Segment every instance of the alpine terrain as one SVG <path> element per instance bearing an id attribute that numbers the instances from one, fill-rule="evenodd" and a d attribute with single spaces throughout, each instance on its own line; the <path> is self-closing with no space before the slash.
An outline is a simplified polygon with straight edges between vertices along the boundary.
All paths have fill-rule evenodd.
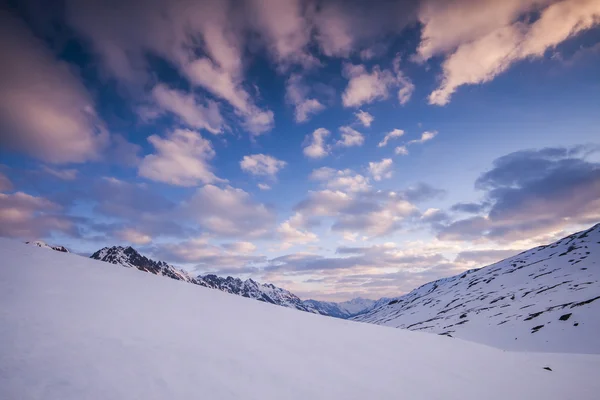
<path id="1" fill-rule="evenodd" d="M 456 276 L 428 283 L 407 294 L 388 301 L 385 305 L 353 318 L 354 320 L 399 328 L 442 334 L 478 342 L 505 349 L 581 353 L 600 353 L 600 250 L 600 223 L 587 230 L 570 235 L 552 244 L 535 248 L 480 269 L 470 270 Z"/>
<path id="2" fill-rule="evenodd" d="M 292 310 L 149 274 L 143 274 L 76 255 L 46 250 L 0 238 L 1 269 L 0 279 L 0 398 L 25 400 L 36 399 L 78 400 L 83 399 L 283 399 L 491 399 L 596 399 L 600 389 L 597 373 L 600 368 L 600 355 L 509 352 L 451 337 L 359 323 Z M 575 315 L 585 305 L 567 309 Z M 573 249 L 565 258 L 575 257 Z M 472 279 L 473 272 L 463 279 Z"/>
<path id="3" fill-rule="evenodd" d="M 114 246 L 104 248 L 94 253 L 90 258 L 130 268 L 135 268 L 142 271 L 164 276 L 209 288 L 216 289 L 229 293 L 303 311 L 318 313 L 310 304 L 306 304 L 294 294 L 286 290 L 270 284 L 261 284 L 251 279 L 243 280 L 237 278 L 229 277 L 225 278 L 210 274 L 209 275 L 193 277 L 187 272 L 170 265 L 163 261 L 155 261 L 139 254 L 136 250 L 131 247 Z"/>

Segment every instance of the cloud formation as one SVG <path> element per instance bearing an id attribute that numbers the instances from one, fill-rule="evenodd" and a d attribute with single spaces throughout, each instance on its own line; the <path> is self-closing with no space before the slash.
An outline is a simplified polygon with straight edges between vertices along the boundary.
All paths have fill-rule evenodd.
<path id="1" fill-rule="evenodd" d="M 447 240 L 472 240 L 489 239 L 502 242 L 531 238 L 570 226 L 580 226 L 594 223 L 600 220 L 600 164 L 585 160 L 586 150 L 580 146 L 572 148 L 548 148 L 515 152 L 496 159 L 493 168 L 480 176 L 476 182 L 476 187 L 485 193 L 484 204 L 489 204 L 489 211 L 485 214 L 455 221 L 440 230 L 438 237 Z"/>
<path id="2" fill-rule="evenodd" d="M 355 113 L 355 115 L 360 123 L 365 127 L 370 127 L 372 122 L 374 121 L 374 116 L 369 113 L 365 111 L 361 110 L 359 110 L 359 111 Z"/>
<path id="3" fill-rule="evenodd" d="M 204 129 L 214 134 L 218 134 L 223 133 L 222 126 L 224 122 L 217 103 L 213 101 L 208 101 L 205 106 L 199 102 L 193 94 L 187 94 L 183 92 L 169 88 L 163 84 L 158 84 L 153 88 L 152 93 L 153 98 L 161 108 L 174 114 L 179 117 L 184 124 L 191 128 L 198 129 Z"/>
<path id="4" fill-rule="evenodd" d="M 392 159 L 388 158 L 384 158 L 379 162 L 369 162 L 369 171 L 375 181 L 379 181 L 383 179 L 387 179 L 391 178 L 393 173 L 391 170 L 393 163 Z"/>
<path id="5" fill-rule="evenodd" d="M 139 167 L 139 175 L 157 181 L 180 186 L 194 186 L 200 183 L 210 183 L 223 181 L 213 173 L 208 161 L 215 156 L 212 144 L 198 133 L 191 130 L 177 129 L 168 134 L 164 139 L 156 135 L 152 135 L 148 139 L 155 149 L 155 153 L 145 156 Z"/>
<path id="6" fill-rule="evenodd" d="M 372 68 L 370 73 L 364 65 L 345 64 L 343 70 L 343 75 L 349 80 L 346 88 L 342 95 L 342 104 L 346 107 L 357 107 L 377 101 L 388 99 L 391 88 L 398 88 L 398 100 L 401 105 L 406 104 L 410 98 L 414 90 L 414 84 L 403 73 L 400 69 L 400 60 L 398 56 L 393 62 L 393 70 L 381 69 L 377 64 Z"/>
<path id="7" fill-rule="evenodd" d="M 242 170 L 253 175 L 275 177 L 278 171 L 287 165 L 286 161 L 279 160 L 271 156 L 263 154 L 245 155 L 240 162 L 240 166 Z"/>
<path id="8" fill-rule="evenodd" d="M 105 125 L 96 113 L 93 100 L 75 72 L 67 63 L 57 60 L 49 50 L 18 20 L 3 10 L 0 14 L 0 52 L 6 56 L 0 66 L 0 143 L 3 147 L 21 152 L 49 163 L 79 163 L 99 158 L 103 148 L 108 144 L 109 138 Z"/>
<path id="9" fill-rule="evenodd" d="M 325 105 L 315 98 L 309 97 L 309 87 L 303 83 L 300 75 L 296 74 L 292 74 L 288 79 L 286 83 L 286 101 L 295 107 L 295 121 L 299 123 L 306 122 L 314 115 L 321 112 L 325 109 Z"/>
<path id="10" fill-rule="evenodd" d="M 313 158 L 323 158 L 329 154 L 329 146 L 325 143 L 326 138 L 330 135 L 330 131 L 324 128 L 317 128 L 312 134 L 307 136 L 305 140 L 305 147 L 303 148 L 303 152 L 306 157 Z"/>
<path id="11" fill-rule="evenodd" d="M 520 60 L 543 57 L 546 51 L 555 47 L 577 34 L 600 24 L 600 4 L 595 0 L 564 0 L 560 1 L 540 0 L 517 1 L 513 0 L 499 2 L 491 0 L 476 2 L 465 0 L 454 1 L 444 6 L 437 0 L 425 2 L 420 13 L 420 20 L 424 25 L 421 42 L 417 54 L 419 60 L 426 60 L 437 54 L 448 54 L 442 66 L 443 72 L 440 86 L 429 95 L 429 104 L 446 105 L 457 88 L 463 85 L 484 83 L 490 81 Z M 540 13 L 538 18 L 524 18 L 524 14 L 532 12 Z M 463 24 L 466 19 L 469 23 Z"/>
<path id="12" fill-rule="evenodd" d="M 361 146 L 364 142 L 364 136 L 359 132 L 352 128 L 348 126 L 343 126 L 338 129 L 341 134 L 341 139 L 336 142 L 336 146 L 346 147 Z"/>
<path id="13" fill-rule="evenodd" d="M 44 198 L 30 195 L 22 192 L 16 192 L 11 194 L 0 193 L 0 236 L 32 240 L 47 236 L 52 232 L 61 232 L 73 235 L 76 235 L 76 228 L 74 223 L 68 218 L 61 214 L 61 206 Z"/>
<path id="14" fill-rule="evenodd" d="M 227 186 L 223 188 L 208 184 L 197 190 L 192 197 L 181 206 L 180 214 L 194 221 L 206 232 L 220 237 L 243 238 L 257 238 L 269 236 L 273 233 L 275 226 L 275 213 L 263 204 L 255 202 L 249 193 L 243 190 Z"/>
<path id="15" fill-rule="evenodd" d="M 398 138 L 404 135 L 406 131 L 399 129 L 393 129 L 393 130 L 386 134 L 384 138 L 381 142 L 378 143 L 378 147 L 383 147 L 387 146 L 388 142 L 393 139 Z"/>

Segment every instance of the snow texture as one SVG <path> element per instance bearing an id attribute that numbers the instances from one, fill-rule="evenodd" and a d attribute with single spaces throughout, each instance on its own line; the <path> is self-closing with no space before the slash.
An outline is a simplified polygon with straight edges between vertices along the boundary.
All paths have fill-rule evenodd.
<path id="1" fill-rule="evenodd" d="M 503 349 L 518 350 L 600 354 L 600 237 L 600 223 L 587 230 L 568 236 L 550 245 L 535 248 L 481 269 L 467 271 L 459 275 L 428 283 L 403 296 L 393 299 L 383 306 L 353 318 L 359 321 L 400 328 L 444 334 L 486 344 Z"/>
<path id="2" fill-rule="evenodd" d="M 109 399 L 328 399 L 461 399 L 596 399 L 600 389 L 600 355 L 587 355 L 508 352 L 454 338 L 332 318 L 276 306 L 150 274 L 146 274 L 71 254 L 53 252 L 0 238 L 0 395 L 0 399 L 102 400 Z"/>

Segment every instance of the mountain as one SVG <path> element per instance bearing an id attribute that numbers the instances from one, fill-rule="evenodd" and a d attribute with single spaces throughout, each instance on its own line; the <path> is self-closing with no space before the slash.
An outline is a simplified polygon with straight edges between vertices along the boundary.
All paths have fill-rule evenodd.
<path id="1" fill-rule="evenodd" d="M 238 278 L 229 277 L 225 278 L 210 274 L 197 278 L 203 280 L 209 287 L 229 293 L 238 295 L 278 305 L 303 311 L 316 313 L 317 311 L 310 304 L 305 304 L 302 300 L 292 293 L 284 289 L 275 286 L 271 284 L 261 284 L 251 279 L 243 281 Z"/>
<path id="2" fill-rule="evenodd" d="M 225 278 L 214 275 L 209 275 L 193 277 L 188 273 L 162 261 L 155 261 L 143 256 L 131 247 L 114 246 L 104 248 L 94 253 L 90 258 L 130 268 L 135 268 L 142 271 L 164 276 L 190 283 L 265 302 L 299 310 L 316 313 L 317 311 L 309 304 L 305 304 L 295 294 L 271 284 L 261 284 L 251 279 L 243 281 L 238 278 L 229 277 Z"/>
<path id="3" fill-rule="evenodd" d="M 385 298 L 375 301 L 376 300 L 364 299 L 359 297 L 348 301 L 339 303 L 333 302 L 328 302 L 313 300 L 305 300 L 303 304 L 308 305 L 320 314 L 344 319 L 364 313 L 388 303 L 392 299 Z"/>
<path id="4" fill-rule="evenodd" d="M 42 241 L 36 240 L 38 241 L 29 241 L 24 243 L 42 248 L 49 249 L 61 252 L 69 253 L 69 251 L 66 247 L 62 246 L 52 246 Z"/>
<path id="5" fill-rule="evenodd" d="M 449 337 L 388 328 L 300 312 L 169 279 L 157 279 L 149 274 L 132 274 L 124 268 L 108 268 L 102 262 L 72 254 L 47 251 L 6 239 L 0 239 L 0 343 L 5 344 L 0 352 L 0 399 L 187 399 L 200 398 L 229 400 L 238 399 L 381 399 L 446 400 L 565 399 L 593 400 L 600 394 L 600 355 L 513 353 Z"/>
<path id="6" fill-rule="evenodd" d="M 600 223 L 587 230 L 576 233 L 547 246 L 541 246 L 480 269 L 467 271 L 456 276 L 428 283 L 377 308 L 352 318 L 357 321 L 453 336 L 505 349 L 561 352 L 600 353 L 600 341 L 597 336 L 600 329 Z"/>
<path id="7" fill-rule="evenodd" d="M 135 268 L 141 271 L 148 272 L 157 275 L 167 276 L 173 279 L 201 285 L 202 286 L 209 286 L 201 280 L 196 279 L 186 272 L 168 264 L 162 261 L 155 261 L 143 256 L 131 247 L 114 246 L 103 248 L 92 254 L 90 258 L 118 265 L 129 268 Z"/>

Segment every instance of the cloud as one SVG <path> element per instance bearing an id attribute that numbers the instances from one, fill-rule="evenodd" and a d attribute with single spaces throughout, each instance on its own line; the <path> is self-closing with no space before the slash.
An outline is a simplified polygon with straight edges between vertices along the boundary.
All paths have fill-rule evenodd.
<path id="1" fill-rule="evenodd" d="M 245 155 L 240 162 L 240 166 L 242 170 L 253 175 L 275 177 L 279 170 L 287 165 L 286 161 L 279 160 L 271 156 L 263 154 Z"/>
<path id="2" fill-rule="evenodd" d="M 76 180 L 79 171 L 75 169 L 59 169 L 51 168 L 47 166 L 41 166 L 42 171 L 59 179 L 64 180 Z"/>
<path id="3" fill-rule="evenodd" d="M 13 189 L 13 186 L 10 180 L 7 176 L 0 172 L 0 192 L 7 192 Z"/>
<path id="4" fill-rule="evenodd" d="M 502 242 L 536 238 L 569 227 L 573 229 L 600 221 L 600 164 L 584 159 L 589 149 L 581 146 L 570 148 L 548 148 L 515 152 L 494 160 L 493 168 L 480 176 L 477 180 L 475 187 L 485 192 L 484 204 L 490 208 L 487 214 L 454 221 L 440 229 L 438 237 L 447 240 L 491 240 Z"/>
<path id="5" fill-rule="evenodd" d="M 364 65 L 358 65 L 346 64 L 343 71 L 345 77 L 349 79 L 348 85 L 342 95 L 342 102 L 345 107 L 358 107 L 364 104 L 368 104 L 378 100 L 386 100 L 389 96 L 389 90 L 395 81 L 393 74 L 387 70 L 382 70 L 377 66 L 373 67 L 372 71 L 369 73 Z"/>
<path id="6" fill-rule="evenodd" d="M 211 244 L 207 238 L 203 236 L 176 243 L 165 243 L 154 247 L 152 251 L 155 257 L 178 263 L 196 263 L 195 269 L 200 272 L 205 272 L 214 271 L 221 267 L 225 267 L 232 271 L 236 271 L 250 264 L 260 262 L 265 262 L 267 257 L 248 254 L 254 251 L 252 244 L 247 242 L 230 243 L 222 246 L 218 246 Z"/>
<path id="7" fill-rule="evenodd" d="M 251 253 L 257 250 L 256 246 L 253 243 L 249 242 L 241 241 L 243 242 L 236 242 L 226 243 L 221 245 L 224 249 L 237 253 Z"/>
<path id="8" fill-rule="evenodd" d="M 477 214 L 484 211 L 487 207 L 487 205 L 486 204 L 478 203 L 456 203 L 451 207 L 451 211 L 467 213 L 473 214 Z"/>
<path id="9" fill-rule="evenodd" d="M 178 221 L 188 221 L 181 217 L 180 205 L 164 197 L 161 192 L 145 183 L 131 183 L 111 177 L 105 177 L 94 181 L 88 193 L 87 190 L 77 194 L 77 199 L 91 201 L 95 204 L 93 210 L 95 218 L 89 225 L 89 230 L 103 234 L 108 238 L 117 238 L 130 241 L 134 243 L 144 241 L 146 236 L 154 240 L 160 237 L 186 237 L 197 233 L 197 227 L 192 227 L 188 224 L 182 225 Z M 112 222 L 106 224 L 107 220 Z"/>
<path id="10" fill-rule="evenodd" d="M 152 91 L 152 96 L 160 107 L 178 116 L 189 128 L 204 129 L 214 134 L 218 134 L 222 133 L 223 120 L 217 103 L 213 101 L 208 101 L 206 106 L 199 103 L 194 95 L 171 89 L 163 84 L 157 84 Z"/>
<path id="11" fill-rule="evenodd" d="M 405 145 L 395 147 L 395 154 L 400 155 L 409 155 L 408 146 L 415 144 L 422 144 L 433 139 L 439 133 L 436 131 L 426 131 L 422 133 L 421 138 L 408 141 Z M 394 137 L 399 137 L 403 135 L 404 131 L 396 129 L 386 135 L 383 141 L 379 143 L 378 147 L 382 147 L 387 145 L 388 139 Z"/>
<path id="12" fill-rule="evenodd" d="M 376 64 L 372 69 L 370 73 L 364 65 L 345 64 L 343 70 L 343 75 L 349 80 L 348 85 L 342 95 L 342 102 L 345 107 L 358 107 L 364 104 L 368 104 L 380 100 L 388 99 L 391 88 L 398 87 L 398 100 L 401 105 L 407 104 L 414 90 L 414 85 L 411 80 L 406 77 L 400 68 L 400 59 L 398 55 L 393 61 L 393 70 L 383 70 Z"/>
<path id="13" fill-rule="evenodd" d="M 96 114 L 92 98 L 69 65 L 56 59 L 40 40 L 34 37 L 22 23 L 3 11 L 0 15 L 0 52 L 5 56 L 0 68 L 0 143 L 3 147 L 24 153 L 49 163 L 78 163 L 99 158 L 103 149 L 108 143 L 109 137 L 104 124 Z"/>
<path id="14" fill-rule="evenodd" d="M 267 184 L 263 183 L 260 183 L 257 185 L 260 190 L 270 190 L 271 188 L 271 186 Z"/>
<path id="15" fill-rule="evenodd" d="M 61 215 L 61 206 L 42 197 L 37 197 L 21 192 L 16 192 L 12 194 L 0 193 L 0 236 L 10 237 L 24 239 L 37 239 L 46 237 L 53 232 L 60 232 L 72 235 L 76 235 L 76 229 L 73 221 L 69 218 Z"/>
<path id="16" fill-rule="evenodd" d="M 175 129 L 164 139 L 156 135 L 152 135 L 148 139 L 155 149 L 156 153 L 145 156 L 139 167 L 139 175 L 154 180 L 180 186 L 194 186 L 200 183 L 209 183 L 223 181 L 214 175 L 208 162 L 215 154 L 211 143 L 196 132 L 184 129 Z"/>
<path id="17" fill-rule="evenodd" d="M 312 134 L 307 136 L 305 140 L 306 145 L 303 149 L 304 155 L 310 158 L 323 158 L 329 154 L 329 146 L 325 143 L 325 139 L 331 134 L 327 129 L 323 128 L 317 128 Z"/>
<path id="18" fill-rule="evenodd" d="M 408 150 L 406 146 L 399 146 L 395 148 L 395 154 L 400 155 L 409 155 Z"/>
<path id="19" fill-rule="evenodd" d="M 370 190 L 369 179 L 349 169 L 341 170 L 338 171 L 328 167 L 323 167 L 313 171 L 310 176 L 309 179 L 322 182 L 326 188 L 333 190 L 341 190 L 347 192 L 361 192 Z"/>
<path id="20" fill-rule="evenodd" d="M 379 162 L 369 162 L 369 171 L 375 181 L 379 181 L 383 179 L 390 179 L 393 173 L 391 170 L 393 163 L 392 159 L 388 158 L 384 158 Z"/>
<path id="21" fill-rule="evenodd" d="M 316 27 L 316 40 L 323 54 L 329 57 L 348 57 L 354 49 L 354 30 L 356 26 L 350 15 L 340 6 L 332 2 L 327 3 L 323 3 L 318 13 L 315 14 L 314 22 Z"/>
<path id="22" fill-rule="evenodd" d="M 140 232 L 133 228 L 126 228 L 115 233 L 115 236 L 120 239 L 136 245 L 146 245 L 152 241 L 152 237 L 147 234 Z"/>
<path id="23" fill-rule="evenodd" d="M 181 215 L 194 221 L 206 232 L 221 237 L 252 238 L 267 237 L 275 231 L 275 213 L 263 204 L 255 202 L 248 193 L 243 190 L 228 186 L 221 188 L 209 184 L 197 190 L 192 197 L 181 206 Z"/>
<path id="24" fill-rule="evenodd" d="M 311 39 L 311 25 L 304 13 L 304 5 L 302 1 L 298 0 L 265 1 L 260 0 L 250 0 L 251 7 L 249 11 L 254 19 L 254 27 L 260 34 L 273 60 L 278 64 L 281 69 L 287 69 L 290 65 L 298 64 L 306 68 L 310 68 L 319 64 L 318 60 L 308 52 L 307 48 Z"/>
<path id="25" fill-rule="evenodd" d="M 101 66 L 107 73 L 133 92 L 140 92 L 151 82 L 155 80 L 147 55 L 152 54 L 167 61 L 195 87 L 201 87 L 219 99 L 225 100 L 240 118 L 242 127 L 255 136 L 272 129 L 274 123 L 273 112 L 259 107 L 244 84 L 244 67 L 243 58 L 245 39 L 249 36 L 244 33 L 247 24 L 239 24 L 245 7 L 234 8 L 232 3 L 227 1 L 210 0 L 194 2 L 157 0 L 148 2 L 134 0 L 120 3 L 109 10 L 102 0 L 75 1 L 69 0 L 66 4 L 66 17 L 71 26 L 91 43 L 93 52 L 98 56 Z"/>
<path id="26" fill-rule="evenodd" d="M 304 245 L 318 241 L 318 237 L 316 234 L 305 229 L 301 229 L 302 219 L 301 215 L 296 214 L 291 218 L 281 223 L 277 230 L 279 237 L 282 241 L 281 245 L 281 249 L 286 249 L 294 245 Z"/>
<path id="27" fill-rule="evenodd" d="M 309 88 L 302 83 L 301 76 L 297 74 L 291 74 L 286 83 L 286 101 L 295 107 L 295 121 L 299 123 L 306 122 L 314 115 L 324 110 L 325 106 L 318 99 L 308 97 L 309 92 Z"/>
<path id="28" fill-rule="evenodd" d="M 393 129 L 393 130 L 386 134 L 383 140 L 379 143 L 378 142 L 378 147 L 383 147 L 387 146 L 388 142 L 393 139 L 398 138 L 404 135 L 406 131 L 399 129 Z"/>
<path id="29" fill-rule="evenodd" d="M 322 218 L 327 217 L 332 219 L 331 229 L 344 234 L 356 232 L 373 236 L 383 236 L 399 230 L 403 222 L 407 219 L 418 215 L 418 209 L 408 201 L 403 193 L 379 191 L 375 192 L 362 190 L 348 193 L 340 190 L 327 189 L 314 192 L 309 192 L 308 196 L 294 207 L 302 226 L 306 227 L 317 224 Z"/>
<path id="30" fill-rule="evenodd" d="M 372 122 L 374 121 L 374 117 L 369 113 L 362 110 L 359 110 L 359 111 L 355 113 L 355 115 L 361 124 L 365 127 L 370 127 Z"/>
<path id="31" fill-rule="evenodd" d="M 420 139 L 412 140 L 407 143 L 407 145 L 417 144 L 421 144 L 428 141 L 432 140 L 439 133 L 436 131 L 427 131 L 423 132 Z"/>
<path id="32" fill-rule="evenodd" d="M 423 183 L 418 183 L 418 184 L 410 186 L 406 189 L 400 192 L 402 196 L 406 199 L 411 202 L 417 203 L 441 198 L 446 194 L 445 190 L 433 187 L 433 186 Z"/>
<path id="33" fill-rule="evenodd" d="M 429 95 L 429 104 L 444 105 L 448 103 L 453 93 L 462 85 L 484 83 L 492 80 L 520 60 L 543 57 L 547 50 L 554 48 L 566 40 L 600 23 L 600 5 L 596 0 L 528 1 L 516 1 L 496 2 L 488 0 L 474 6 L 472 2 L 464 1 L 457 1 L 446 7 L 437 7 L 438 3 L 432 1 L 425 7 L 421 18 L 424 25 L 421 43 L 418 50 L 418 58 L 425 60 L 437 53 L 450 53 L 442 65 L 443 72 L 440 86 Z M 523 14 L 532 11 L 539 13 L 539 17 L 535 19 L 522 18 Z M 463 21 L 468 18 L 470 24 L 458 23 L 459 18 Z M 479 60 L 475 64 L 471 60 Z M 484 7 L 488 8 L 479 13 Z"/>
<path id="34" fill-rule="evenodd" d="M 336 142 L 337 146 L 345 147 L 360 146 L 364 143 L 364 136 L 359 132 L 352 128 L 348 126 L 343 126 L 338 129 L 341 133 L 341 139 Z"/>

